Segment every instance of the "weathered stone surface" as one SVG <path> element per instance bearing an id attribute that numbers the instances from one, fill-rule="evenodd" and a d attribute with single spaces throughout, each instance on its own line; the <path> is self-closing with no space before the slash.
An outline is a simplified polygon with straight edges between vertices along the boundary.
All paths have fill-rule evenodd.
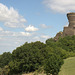
<path id="1" fill-rule="evenodd" d="M 57 39 L 61 36 L 62 37 L 66 36 L 70 36 L 75 35 L 75 13 L 67 13 L 67 17 L 69 22 L 69 25 L 66 27 L 64 27 L 63 32 L 61 32 L 57 33 L 55 37 L 54 38 L 55 40 L 59 40 Z"/>
<path id="2" fill-rule="evenodd" d="M 75 13 L 68 13 L 67 16 L 69 23 L 68 27 L 64 27 L 63 34 L 63 36 L 68 36 L 66 35 L 70 36 L 75 35 Z"/>

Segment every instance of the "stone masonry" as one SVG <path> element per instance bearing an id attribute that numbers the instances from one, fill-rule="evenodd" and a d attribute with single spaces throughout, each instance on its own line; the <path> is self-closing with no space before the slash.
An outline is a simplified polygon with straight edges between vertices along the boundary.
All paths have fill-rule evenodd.
<path id="1" fill-rule="evenodd" d="M 64 27 L 63 34 L 63 36 L 68 36 L 66 35 L 70 36 L 75 35 L 75 13 L 68 13 L 67 16 L 69 23 L 68 27 Z"/>
<path id="2" fill-rule="evenodd" d="M 75 13 L 67 13 L 67 16 L 69 23 L 70 24 L 66 27 L 64 27 L 63 32 L 61 32 L 57 33 L 55 37 L 53 38 L 56 40 L 58 40 L 59 37 L 70 36 L 75 35 Z"/>

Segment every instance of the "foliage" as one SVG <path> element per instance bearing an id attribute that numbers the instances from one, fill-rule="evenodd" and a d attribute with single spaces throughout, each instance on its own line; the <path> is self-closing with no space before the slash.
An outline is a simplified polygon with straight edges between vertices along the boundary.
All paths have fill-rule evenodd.
<path id="1" fill-rule="evenodd" d="M 44 68 L 47 74 L 48 74 L 48 73 L 53 75 L 57 75 L 60 70 L 61 66 L 63 63 L 63 59 L 60 59 L 62 58 L 58 55 L 54 54 L 49 54 L 50 55 L 47 57 L 50 57 L 46 59 L 45 67 Z"/>
<path id="2" fill-rule="evenodd" d="M 7 64 L 12 60 L 12 56 L 10 52 L 5 52 L 1 55 L 0 56 L 0 66 L 2 69 L 5 65 L 9 65 Z"/>
<path id="3" fill-rule="evenodd" d="M 67 51 L 71 52 L 75 52 L 75 36 L 67 36 L 63 38 L 60 38 L 58 41 L 58 46 L 59 46 Z"/>
<path id="4" fill-rule="evenodd" d="M 12 55 L 13 59 L 9 64 L 10 69 L 12 73 L 26 72 L 30 72 L 34 71 L 40 67 L 40 65 L 41 67 L 44 59 L 44 58 L 41 52 L 42 46 L 44 48 L 46 45 L 45 44 L 38 41 L 39 42 L 30 43 L 26 43 L 22 46 L 17 48 L 17 49 L 12 52 Z"/>
<path id="5" fill-rule="evenodd" d="M 9 75 L 13 75 L 24 72 L 26 73 L 31 72 L 33 72 L 37 70 L 43 71 L 44 70 L 47 74 L 50 73 L 54 75 L 59 73 L 58 72 L 60 71 L 60 68 L 63 63 L 63 59 L 65 59 L 72 56 L 75 56 L 75 36 L 67 36 L 63 38 L 60 37 L 58 41 L 55 41 L 54 38 L 51 38 L 45 41 L 47 42 L 45 44 L 39 41 L 28 43 L 27 42 L 21 46 L 16 48 L 17 49 L 13 50 L 12 55 L 10 52 L 6 52 L 1 55 L 0 56 L 0 74 L 5 73 L 6 75 L 6 71 Z M 6 70 L 5 66 L 6 67 L 7 64 L 7 70 Z M 42 70 L 41 68 L 42 66 Z"/>
<path id="6" fill-rule="evenodd" d="M 0 75 L 8 75 L 10 70 L 8 66 L 7 65 L 3 67 L 5 68 L 0 68 Z"/>
<path id="7" fill-rule="evenodd" d="M 46 40 L 46 44 L 51 47 L 56 47 L 56 40 L 55 42 L 54 38 L 51 38 Z"/>
<path id="8" fill-rule="evenodd" d="M 66 58 L 71 56 L 75 56 L 75 36 L 67 36 L 62 38 L 61 36 L 58 40 L 59 41 L 53 41 L 55 40 L 51 38 L 47 40 L 46 39 L 46 44 L 51 47 L 54 48 L 54 51 L 58 50 L 56 51 L 62 53 L 64 53 L 63 56 L 63 58 Z M 59 49 L 57 50 L 57 49 L 58 47 Z M 61 55 L 62 57 L 62 54 Z"/>

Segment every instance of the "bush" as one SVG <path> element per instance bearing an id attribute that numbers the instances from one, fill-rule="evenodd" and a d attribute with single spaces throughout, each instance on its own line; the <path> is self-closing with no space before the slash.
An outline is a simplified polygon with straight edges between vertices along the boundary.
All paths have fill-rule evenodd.
<path id="1" fill-rule="evenodd" d="M 48 55 L 49 58 L 47 58 L 44 66 L 44 69 L 46 73 L 47 75 L 48 73 L 53 75 L 57 75 L 60 70 L 62 63 L 63 65 L 63 60 L 60 56 L 53 54 Z"/>

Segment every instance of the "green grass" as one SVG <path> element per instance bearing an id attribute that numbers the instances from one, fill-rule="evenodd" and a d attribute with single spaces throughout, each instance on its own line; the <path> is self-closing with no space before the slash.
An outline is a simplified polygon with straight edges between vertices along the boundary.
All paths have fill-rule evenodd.
<path id="1" fill-rule="evenodd" d="M 62 65 L 61 70 L 59 73 L 59 75 L 75 75 L 75 57 L 72 57 L 68 58 L 64 60 L 64 64 Z"/>

